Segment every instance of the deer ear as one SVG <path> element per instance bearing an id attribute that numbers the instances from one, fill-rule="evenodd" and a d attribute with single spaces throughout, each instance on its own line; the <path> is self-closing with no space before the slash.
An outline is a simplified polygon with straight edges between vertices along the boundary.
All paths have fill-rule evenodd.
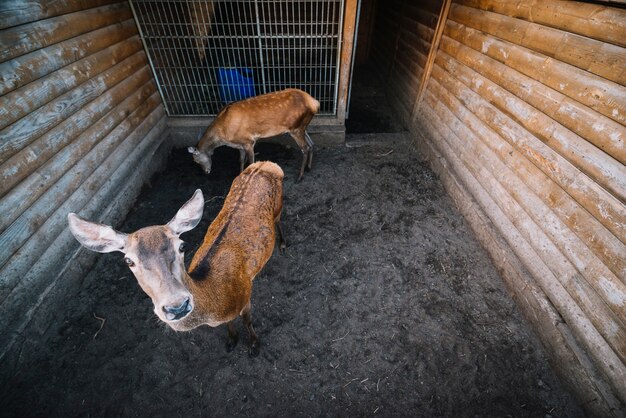
<path id="1" fill-rule="evenodd" d="M 114 230 L 113 228 L 107 225 L 86 221 L 74 213 L 69 213 L 68 218 L 69 228 L 74 237 L 85 247 L 93 251 L 103 253 L 107 253 L 115 251 L 119 251 L 123 252 L 126 246 L 127 240 L 127 235 Z"/>
<path id="2" fill-rule="evenodd" d="M 191 199 L 188 200 L 179 210 L 175 216 L 167 225 L 175 234 L 179 235 L 196 227 L 200 221 L 202 217 L 204 206 L 204 198 L 201 190 L 197 189 Z"/>
<path id="3" fill-rule="evenodd" d="M 199 154 L 199 150 L 198 152 L 197 148 L 193 147 L 188 147 L 188 152 L 194 155 L 195 155 Z"/>

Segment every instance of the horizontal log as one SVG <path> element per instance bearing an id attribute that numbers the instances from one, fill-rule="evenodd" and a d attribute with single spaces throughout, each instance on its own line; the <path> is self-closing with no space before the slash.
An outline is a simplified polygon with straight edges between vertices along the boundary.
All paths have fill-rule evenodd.
<path id="1" fill-rule="evenodd" d="M 618 300 L 626 300 L 626 285 L 619 281 L 616 277 L 596 266 L 597 271 L 587 271 L 586 261 L 593 269 L 594 257 L 589 257 L 589 251 L 562 223 L 554 213 L 531 191 L 527 188 L 522 180 L 494 155 L 490 149 L 468 129 L 461 120 L 455 117 L 447 107 L 436 99 L 434 94 L 443 88 L 432 89 L 427 98 L 432 112 L 447 126 L 454 135 L 449 138 L 448 144 L 476 179 L 484 181 L 483 186 L 509 217 L 518 230 L 538 253 L 571 296 L 591 320 L 622 361 L 626 361 L 626 310 Z M 454 142 L 460 134 L 463 138 L 463 142 Z M 587 275 L 584 279 L 579 272 Z"/>
<path id="2" fill-rule="evenodd" d="M 428 5 L 422 2 L 414 3 L 407 3 L 407 8 L 402 15 L 427 27 L 434 29 L 437 23 L 439 13 L 441 9 L 442 1 L 441 0 L 434 2 L 430 2 Z"/>
<path id="3" fill-rule="evenodd" d="M 398 58 L 403 58 L 403 56 L 398 54 L 401 54 L 401 49 L 410 53 L 412 59 L 417 56 L 427 56 L 430 49 L 430 43 L 419 35 L 419 34 L 407 32 L 403 32 L 401 37 L 398 42 L 399 46 L 399 49 L 397 55 Z"/>
<path id="4" fill-rule="evenodd" d="M 495 209 L 490 210 L 494 205 L 485 191 L 481 190 L 482 199 L 479 203 L 469 192 L 460 178 L 443 156 L 436 151 L 427 129 L 421 121 L 423 114 L 410 129 L 417 138 L 417 146 L 421 154 L 427 157 L 433 170 L 442 182 L 448 194 L 453 200 L 483 246 L 490 255 L 517 306 L 535 331 L 548 355 L 552 367 L 565 385 L 577 398 L 587 413 L 593 416 L 611 416 L 612 412 L 620 408 L 619 402 L 605 384 L 596 377 L 600 374 L 595 370 L 588 370 L 593 366 L 590 359 L 573 336 L 570 328 L 530 274 L 525 268 L 499 231 L 506 229 L 505 225 L 512 227 L 507 219 Z M 491 217 L 503 217 L 498 225 L 484 214 L 489 209 Z M 532 257 L 538 256 L 533 252 Z M 589 402 L 590 398 L 596 401 Z"/>
<path id="5" fill-rule="evenodd" d="M 464 105 L 533 163 L 591 213 L 622 242 L 626 243 L 626 207 L 609 193 L 586 176 L 581 176 L 579 170 L 558 154 L 534 137 L 518 124 L 503 114 L 491 104 L 484 102 L 480 96 L 463 86 L 460 82 L 456 82 L 448 88 Z M 441 81 L 445 74 L 439 67 L 434 67 L 433 76 Z"/>
<path id="6" fill-rule="evenodd" d="M 452 6 L 450 18 L 456 22 L 473 28 L 496 37 L 530 49 L 610 80 L 622 85 L 626 85 L 626 49 L 582 36 L 530 22 L 498 14 L 456 4 Z"/>
<path id="7" fill-rule="evenodd" d="M 444 136 L 451 134 L 434 113 L 425 106 L 420 110 L 426 114 L 422 119 L 429 128 L 429 133 L 433 136 L 441 139 L 434 141 L 435 146 L 453 168 L 455 172 L 464 176 L 463 183 L 473 196 L 477 198 L 487 210 L 488 215 L 498 227 L 510 246 L 558 310 L 561 315 L 571 328 L 574 334 L 592 358 L 594 362 L 610 382 L 616 393 L 623 402 L 626 395 L 626 374 L 622 362 L 563 287 L 555 276 L 530 245 L 520 234 L 507 215 L 490 199 L 478 179 L 472 176 L 455 154 L 448 146 Z M 439 134 L 439 129 L 446 133 Z M 431 117 L 433 122 L 428 122 Z"/>
<path id="8" fill-rule="evenodd" d="M 38 231 L 41 226 L 58 207 L 64 203 L 67 199 L 86 178 L 94 172 L 118 146 L 126 141 L 129 136 L 133 134 L 137 127 L 142 125 L 150 113 L 152 119 L 156 118 L 161 114 L 153 112 L 160 104 L 160 98 L 156 92 L 150 98 L 139 107 L 123 122 L 101 141 L 74 166 L 70 169 L 32 205 L 25 211 L 0 235 L 0 245 L 3 245 L 3 251 L 0 255 L 0 266 L 5 265 L 9 259 L 20 252 L 18 251 L 30 237 Z M 18 260 L 18 264 L 23 264 L 24 260 Z M 153 125 L 157 120 L 152 120 Z"/>
<path id="9" fill-rule="evenodd" d="M 6 28 L 65 14 L 113 3 L 120 0 L 59 0 L 51 2 L 43 2 L 40 0 L 4 0 L 0 5 L 0 29 L 6 29 Z"/>
<path id="10" fill-rule="evenodd" d="M 147 63 L 144 51 L 140 51 L 112 67 L 103 73 L 91 79 L 50 102 L 11 125 L 0 131 L 0 163 L 2 163 L 17 152 L 26 147 L 34 140 L 48 131 L 79 110 L 91 101 L 97 98 L 113 86 L 128 77 Z"/>
<path id="11" fill-rule="evenodd" d="M 142 85 L 151 80 L 150 68 L 146 65 L 131 76 L 114 86 L 105 93 L 82 108 L 77 112 L 43 135 L 0 165 L 0 197 L 4 195 L 27 176 L 34 172 L 57 152 L 72 141 L 109 112 Z"/>
<path id="12" fill-rule="evenodd" d="M 500 40 L 476 30 L 459 24 L 450 19 L 446 23 L 445 34 L 478 51 L 563 94 L 614 120 L 622 125 L 626 125 L 626 87 L 597 76 L 575 67 L 509 42 Z"/>
<path id="13" fill-rule="evenodd" d="M 581 2 L 552 0 L 458 0 L 457 3 L 467 6 L 488 10 L 512 17 L 518 18 L 581 35 L 620 46 L 626 47 L 626 10 L 602 5 L 585 4 Z"/>
<path id="14" fill-rule="evenodd" d="M 133 54 L 143 49 L 139 36 L 135 36 L 80 60 L 70 66 L 62 68 L 51 74 L 10 93 L 0 97 L 0 129 L 2 129 L 66 92 L 108 69 Z"/>
<path id="15" fill-rule="evenodd" d="M 622 202 L 626 202 L 626 167 L 622 164 L 577 135 L 536 109 L 470 68 L 456 61 L 444 52 L 440 51 L 437 57 L 436 62 L 449 73 L 504 113 L 510 117 L 532 134 L 583 172 L 594 181 L 609 191 Z"/>
<path id="16" fill-rule="evenodd" d="M 140 86 L 106 115 L 73 140 L 68 140 L 69 144 L 62 148 L 50 159 L 15 187 L 0 200 L 0 212 L 5 214 L 0 221 L 0 234 L 12 223 L 63 175 L 82 159 L 84 155 L 118 126 L 130 114 L 146 100 L 155 93 L 156 89 L 151 80 L 145 80 L 144 84 Z M 46 153 L 51 152 L 45 148 Z"/>
<path id="17" fill-rule="evenodd" d="M 127 3 L 123 2 L 115 4 L 103 6 L 92 9 L 80 11 L 39 21 L 25 25 L 6 29 L 0 32 L 0 62 L 4 62 L 25 54 L 105 26 L 106 26 L 132 18 L 132 13 Z"/>
<path id="18" fill-rule="evenodd" d="M 0 64 L 0 96 L 8 93 L 55 71 L 80 59 L 97 52 L 112 45 L 137 34 L 136 25 L 133 18 L 59 43 L 30 53 Z"/>
<path id="19" fill-rule="evenodd" d="M 94 174 L 106 179 L 106 183 L 98 187 L 88 188 L 89 182 L 79 189 L 55 214 L 43 227 L 50 231 L 41 238 L 47 243 L 42 254 L 17 284 L 9 299 L 0 305 L 0 329 L 10 344 L 21 330 L 25 328 L 37 312 L 38 308 L 58 283 L 65 283 L 64 271 L 54 272 L 61 266 L 71 269 L 66 263 L 79 261 L 73 256 L 78 245 L 67 227 L 66 214 L 83 206 L 81 214 L 89 219 L 102 222 L 120 221 L 120 213 L 125 213 L 132 203 L 132 199 L 137 196 L 148 175 L 156 169 L 155 163 L 163 163 L 154 159 L 155 151 L 161 148 L 162 135 L 166 120 L 162 119 L 153 127 L 138 145 L 126 148 L 129 163 L 123 164 L 111 172 L 102 171 Z M 90 195 L 89 201 L 85 206 L 84 199 Z M 33 301 L 33 294 L 41 295 Z M 33 241 L 33 252 L 38 243 Z M 157 160 L 162 160 L 164 156 L 157 156 Z M 122 203 L 128 206 L 120 209 Z"/>
<path id="20" fill-rule="evenodd" d="M 626 246 L 568 194 L 545 174 L 511 145 L 505 141 L 465 107 L 438 83 L 432 88 L 438 100 L 447 106 L 458 119 L 462 120 L 466 127 L 497 155 L 501 161 L 513 170 L 536 195 L 549 204 L 552 209 L 563 223 L 579 237 L 582 242 L 588 247 L 619 277 L 626 277 Z"/>
<path id="21" fill-rule="evenodd" d="M 10 246 L 2 254 L 0 272 L 4 279 L 0 284 L 0 306 L 4 305 L 4 301 L 52 241 L 65 227 L 68 208 L 81 208 L 120 166 L 125 164 L 132 173 L 133 163 L 128 158 L 137 145 L 164 116 L 162 105 L 155 100 L 147 103 L 136 112 L 144 113 L 148 108 L 152 112 L 139 123 L 129 135 L 127 131 L 119 127 L 120 135 L 111 134 L 88 154 L 73 170 L 65 175 L 6 231 L 0 237 L 0 241 Z M 101 161 L 96 167 L 94 161 Z M 14 236 L 17 243 L 11 240 Z"/>
<path id="22" fill-rule="evenodd" d="M 470 67 L 544 113 L 572 131 L 577 133 L 621 163 L 626 165 L 626 129 L 618 123 L 600 114 L 572 99 L 542 84 L 471 48 L 466 46 L 454 39 L 444 36 L 441 46 L 441 50 L 452 56 L 460 62 Z"/>

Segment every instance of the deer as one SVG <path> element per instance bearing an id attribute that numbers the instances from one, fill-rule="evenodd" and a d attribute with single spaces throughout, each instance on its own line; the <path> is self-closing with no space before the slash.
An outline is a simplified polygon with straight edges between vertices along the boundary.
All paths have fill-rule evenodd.
<path id="1" fill-rule="evenodd" d="M 249 335 L 249 354 L 256 357 L 259 353 L 260 341 L 252 325 L 251 312 L 251 296 L 253 280 L 272 256 L 278 231 L 280 253 L 284 254 L 286 245 L 280 221 L 283 201 L 282 188 L 284 173 L 279 166 L 271 162 L 258 162 L 249 166 L 235 179 L 220 211 L 208 228 L 202 243 L 193 256 L 187 273 L 184 263 L 185 244 L 179 235 L 196 227 L 201 220 L 205 203 L 202 191 L 198 189 L 167 224 L 146 227 L 128 234 L 117 231 L 110 226 L 85 220 L 75 213 L 68 213 L 69 230 L 85 248 L 99 253 L 122 252 L 126 263 L 134 275 L 143 291 L 151 298 L 156 316 L 175 331 L 188 331 L 203 325 L 214 327 L 226 323 L 228 331 L 227 351 L 231 351 L 237 345 L 238 335 L 233 322 L 240 315 Z"/>
<path id="2" fill-rule="evenodd" d="M 200 165 L 207 174 L 211 173 L 213 151 L 218 147 L 224 145 L 238 149 L 240 153 L 240 171 L 243 171 L 246 160 L 250 163 L 254 163 L 254 146 L 258 139 L 267 138 L 287 133 L 293 138 L 303 154 L 303 159 L 299 173 L 298 182 L 302 179 L 305 168 L 311 169 L 312 164 L 314 143 L 306 130 L 310 122 L 319 109 L 320 103 L 307 93 L 301 90 L 292 88 L 249 98 L 229 104 L 220 111 L 214 120 L 201 137 L 196 147 L 188 147 L 188 152 L 192 154 L 194 161 Z"/>

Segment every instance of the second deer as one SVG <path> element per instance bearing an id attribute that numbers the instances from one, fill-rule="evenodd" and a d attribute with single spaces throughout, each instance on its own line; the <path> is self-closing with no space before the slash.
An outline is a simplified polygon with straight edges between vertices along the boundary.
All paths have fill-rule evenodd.
<path id="1" fill-rule="evenodd" d="M 254 145 L 258 139 L 272 137 L 285 133 L 289 133 L 299 147 L 303 155 L 303 159 L 297 181 L 301 181 L 305 168 L 311 169 L 314 143 L 306 131 L 310 122 L 319 109 L 320 103 L 307 93 L 298 89 L 286 89 L 281 91 L 248 98 L 228 105 L 220 111 L 213 122 L 202 136 L 197 146 L 188 148 L 195 162 L 201 165 L 206 173 L 210 173 L 212 165 L 212 156 L 215 148 L 224 145 L 240 150 L 240 167 L 242 172 L 247 158 L 248 163 L 254 163 Z"/>

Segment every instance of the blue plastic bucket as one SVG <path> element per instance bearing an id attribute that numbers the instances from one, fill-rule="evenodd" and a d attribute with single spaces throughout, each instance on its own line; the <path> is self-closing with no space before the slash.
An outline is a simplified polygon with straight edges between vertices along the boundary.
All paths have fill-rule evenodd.
<path id="1" fill-rule="evenodd" d="M 256 95 L 253 76 L 253 70 L 248 68 L 218 68 L 218 77 L 220 97 L 223 103 L 228 103 Z"/>

